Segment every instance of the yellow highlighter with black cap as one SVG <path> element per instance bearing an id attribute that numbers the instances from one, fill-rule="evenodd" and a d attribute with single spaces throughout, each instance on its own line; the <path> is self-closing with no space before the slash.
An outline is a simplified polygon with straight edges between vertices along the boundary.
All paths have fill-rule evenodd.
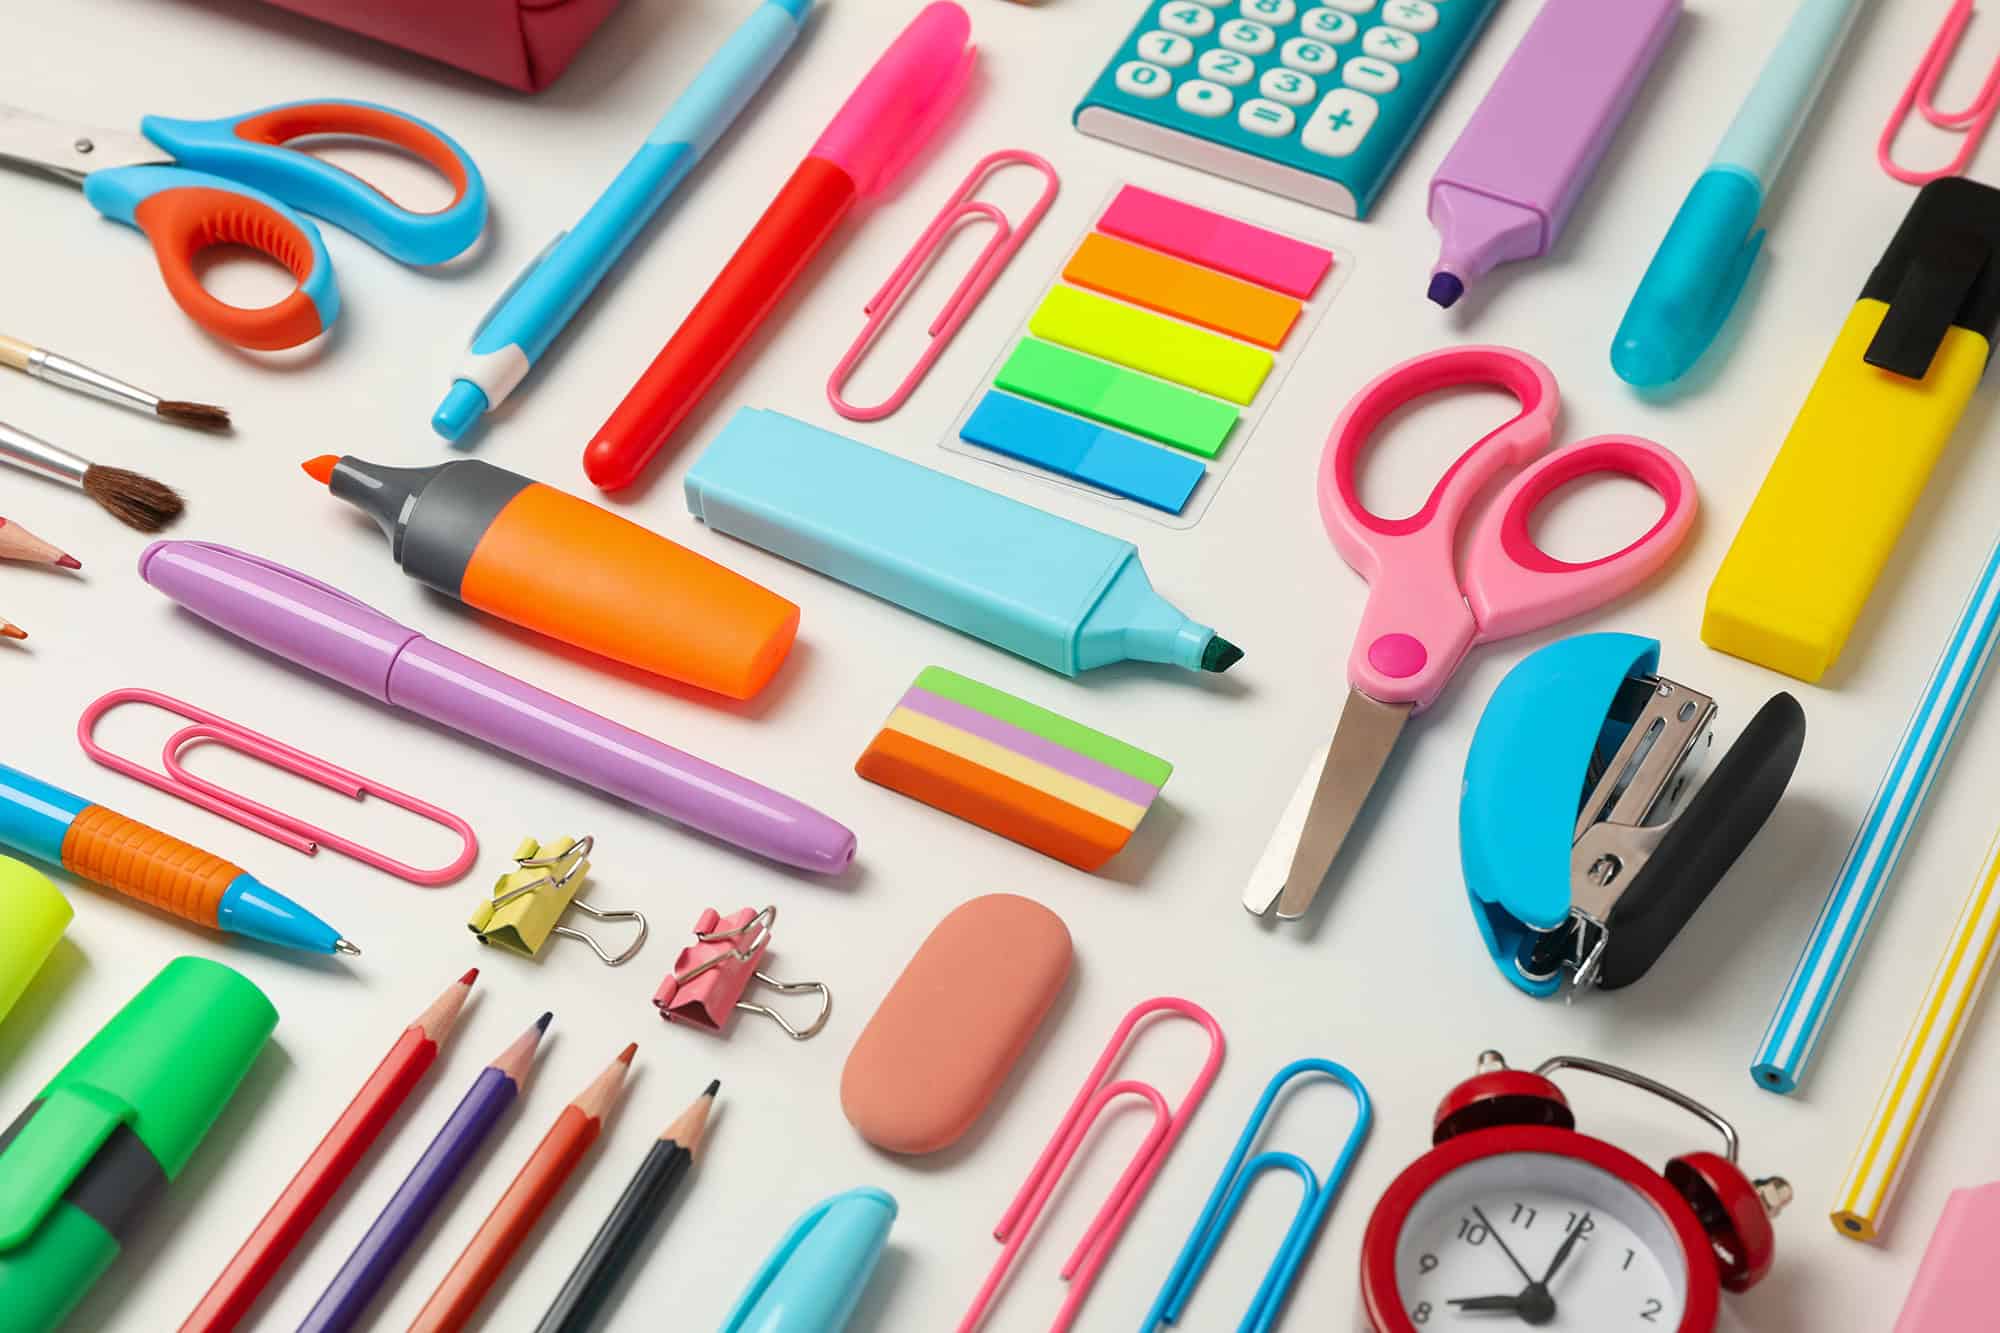
<path id="1" fill-rule="evenodd" d="M 1710 587 L 1701 634 L 1709 646 L 1812 683 L 1832 667 L 1986 367 L 2000 310 L 2000 190 L 1954 176 L 1923 187 L 1852 310 Z"/>

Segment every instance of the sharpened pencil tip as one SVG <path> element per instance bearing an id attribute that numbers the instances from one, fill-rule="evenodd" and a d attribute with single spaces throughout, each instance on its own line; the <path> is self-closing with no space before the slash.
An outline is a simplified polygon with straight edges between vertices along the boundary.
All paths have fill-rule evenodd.
<path id="1" fill-rule="evenodd" d="M 545 1033 L 549 1026 L 552 1020 L 552 1011 L 545 1011 L 536 1021 L 534 1026 L 538 1032 Z"/>
<path id="2" fill-rule="evenodd" d="M 475 967 L 467 970 L 459 979 L 457 984 L 469 986 L 475 981 L 479 974 L 479 969 Z"/>
<path id="3" fill-rule="evenodd" d="M 339 954 L 358 957 L 362 952 L 359 947 L 344 937 L 335 942 L 334 951 Z"/>
<path id="4" fill-rule="evenodd" d="M 629 1043 L 618 1056 L 616 1062 L 623 1065 L 629 1066 L 636 1053 L 637 1043 Z"/>
<path id="5" fill-rule="evenodd" d="M 60 555 L 55 563 L 59 567 L 74 570 L 82 570 L 81 562 L 74 557 L 65 553 Z"/>
<path id="6" fill-rule="evenodd" d="M 711 1081 L 702 1095 L 705 1097 L 713 1098 L 718 1093 L 720 1085 L 719 1079 Z"/>

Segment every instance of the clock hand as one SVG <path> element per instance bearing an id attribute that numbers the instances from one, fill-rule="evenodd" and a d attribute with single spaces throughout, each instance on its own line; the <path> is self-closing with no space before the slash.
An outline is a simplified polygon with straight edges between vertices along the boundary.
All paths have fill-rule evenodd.
<path id="1" fill-rule="evenodd" d="M 1537 1285 L 1546 1287 L 1567 1260 L 1576 1244 L 1582 1236 L 1590 1215 L 1586 1212 L 1571 1229 L 1555 1254 L 1547 1270 Z"/>
<path id="2" fill-rule="evenodd" d="M 1452 1299 L 1446 1302 L 1465 1312 L 1491 1312 L 1519 1314 L 1519 1295 L 1490 1295 L 1480 1297 Z"/>
<path id="3" fill-rule="evenodd" d="M 1471 1211 L 1500 1247 L 1502 1252 L 1532 1289 L 1537 1282 L 1515 1255 L 1504 1239 L 1479 1207 L 1475 1205 Z"/>

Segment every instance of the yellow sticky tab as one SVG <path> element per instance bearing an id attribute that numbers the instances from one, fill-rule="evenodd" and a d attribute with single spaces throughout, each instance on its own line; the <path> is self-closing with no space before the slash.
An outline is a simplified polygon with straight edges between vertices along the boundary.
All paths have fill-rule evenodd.
<path id="1" fill-rule="evenodd" d="M 564 836 L 544 846 L 525 838 L 514 854 L 517 861 L 550 860 L 556 864 L 518 868 L 499 878 L 490 899 L 478 905 L 467 924 L 483 942 L 534 958 L 554 930 L 584 881 L 590 864 L 587 858 L 564 859 L 577 841 Z"/>
<path id="2" fill-rule="evenodd" d="M 1050 290 L 1029 322 L 1029 331 L 1037 337 L 1240 404 L 1250 404 L 1273 366 L 1272 353 L 1147 311 L 1060 284 Z"/>
<path id="3" fill-rule="evenodd" d="M 1709 590 L 1701 634 L 1707 645 L 1808 682 L 1818 681 L 1835 662 L 1984 370 L 1988 340 L 1960 326 L 1948 329 L 1923 380 L 1911 380 L 1870 365 L 1863 358 L 1889 310 L 1880 300 L 1857 302 L 1754 500 Z"/>

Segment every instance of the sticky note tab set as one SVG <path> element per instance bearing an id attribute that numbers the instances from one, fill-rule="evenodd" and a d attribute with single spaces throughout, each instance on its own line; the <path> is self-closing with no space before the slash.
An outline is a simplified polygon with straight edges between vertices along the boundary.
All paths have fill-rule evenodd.
<path id="1" fill-rule="evenodd" d="M 1190 526 L 1199 519 L 1349 266 L 1327 249 L 1130 185 L 1119 189 L 1044 293 L 945 447 L 1061 482 L 1173 526 Z"/>

